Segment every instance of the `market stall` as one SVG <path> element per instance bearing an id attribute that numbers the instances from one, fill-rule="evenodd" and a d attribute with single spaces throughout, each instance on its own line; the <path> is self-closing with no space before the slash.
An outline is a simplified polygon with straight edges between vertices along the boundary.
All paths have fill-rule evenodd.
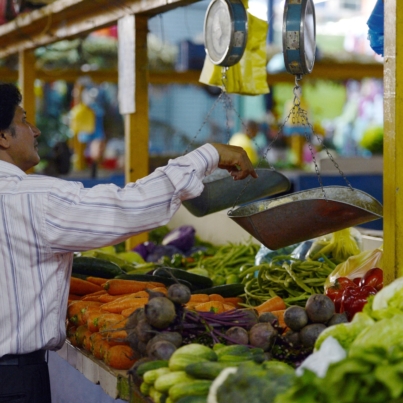
<path id="1" fill-rule="evenodd" d="M 237 381 L 249 383 L 253 377 L 272 376 L 275 381 L 269 385 L 256 381 L 256 389 L 267 387 L 280 395 L 290 388 L 287 398 L 291 401 L 305 388 L 295 380 L 294 364 L 318 351 L 326 337 L 316 344 L 320 332 L 332 334 L 347 350 L 361 352 L 353 358 L 361 361 L 364 349 L 378 346 L 372 339 L 363 341 L 357 329 L 349 343 L 331 329 L 333 315 L 345 313 L 341 324 L 354 324 L 350 328 L 368 329 L 371 336 L 400 306 L 388 306 L 389 297 L 379 305 L 373 297 L 365 314 L 354 316 L 362 311 L 369 295 L 386 295 L 378 282 L 359 308 L 350 310 L 347 303 L 341 312 L 335 300 L 321 291 L 336 268 L 369 249 L 363 245 L 353 247 L 341 257 L 336 251 L 343 242 L 333 240 L 340 230 L 354 244 L 354 229 L 339 220 L 330 223 L 316 222 L 293 238 L 296 232 L 280 239 L 282 250 L 283 255 L 273 256 L 265 236 L 259 238 L 256 229 L 260 223 L 253 223 L 252 229 L 233 233 L 241 234 L 241 253 L 231 245 L 227 248 L 210 245 L 188 254 L 194 242 L 181 250 L 160 255 L 155 261 L 148 257 L 156 250 L 148 250 L 147 235 L 137 237 L 126 244 L 127 249 L 142 246 L 142 261 L 128 261 L 134 257 L 116 249 L 89 251 L 75 257 L 70 293 L 68 320 L 69 340 L 60 352 L 50 354 L 49 363 L 52 375 L 53 393 L 56 402 L 73 401 L 67 393 L 71 384 L 83 402 L 135 401 L 173 402 L 204 401 L 213 393 L 211 388 L 221 370 L 231 368 L 227 373 L 239 377 L 233 379 L 229 376 L 215 384 L 214 394 L 218 399 L 235 388 Z M 124 5 L 105 4 L 95 10 L 91 1 L 64 2 L 60 1 L 0 27 L 1 56 L 20 52 L 20 81 L 27 113 L 33 115 L 33 74 L 28 70 L 32 63 L 31 48 L 113 23 L 132 13 L 135 62 L 132 66 L 135 80 L 134 107 L 125 113 L 126 165 L 126 182 L 133 181 L 148 174 L 148 107 L 147 88 L 150 78 L 143 61 L 147 59 L 145 46 L 148 16 L 189 2 L 154 2 L 126 1 Z M 399 200 L 401 151 L 395 134 L 399 125 L 399 109 L 401 101 L 396 91 L 402 78 L 396 68 L 400 47 L 398 31 L 403 11 L 394 1 L 385 0 L 385 6 L 390 19 L 385 38 L 385 154 L 384 177 L 384 237 L 369 248 L 375 251 L 384 240 L 383 272 L 385 284 L 392 284 L 400 275 L 401 244 L 400 240 L 401 204 Z M 335 202 L 340 217 L 348 216 L 352 227 L 381 217 L 383 213 L 366 199 L 363 210 L 370 215 L 359 216 L 355 210 L 343 211 L 345 200 L 333 200 L 328 192 L 326 203 Z M 154 321 L 156 314 L 138 319 L 138 309 L 151 306 L 154 298 L 159 298 L 170 306 L 172 317 L 162 325 Z M 185 343 L 166 343 L 170 354 L 153 349 L 153 355 L 146 351 L 152 334 L 164 332 L 178 333 L 185 338 Z M 306 242 L 330 233 L 315 252 L 296 255 L 296 247 L 306 247 Z M 165 376 L 181 371 L 181 378 L 159 386 L 149 372 L 158 369 Z M 273 346 L 294 347 L 288 338 L 296 335 L 303 346 L 291 359 L 286 350 L 276 351 Z M 401 392 L 379 375 L 383 396 L 399 397 Z M 239 323 L 245 324 L 241 331 L 244 343 L 234 343 L 226 332 Z M 188 287 L 186 298 L 178 300 L 170 292 L 171 286 L 179 284 Z M 322 318 L 312 306 L 311 297 L 323 300 L 328 314 Z M 130 385 L 127 370 L 144 357 L 144 364 L 154 363 L 148 367 L 135 366 L 135 382 Z M 98 320 L 107 314 L 120 315 L 100 329 Z M 118 364 L 108 355 L 115 346 L 123 349 Z M 320 381 L 312 381 L 318 395 L 328 397 L 325 387 Z M 303 324 L 290 321 L 287 317 L 292 315 L 290 308 L 298 311 Z M 255 326 L 265 328 L 264 342 L 250 330 Z M 94 302 L 93 321 L 90 321 L 90 303 L 84 304 L 73 314 L 73 308 L 86 301 Z M 383 370 L 377 363 L 354 361 L 379 372 Z M 174 246 L 171 236 L 152 246 Z M 144 340 L 139 338 L 139 321 L 148 330 Z M 129 312 L 116 307 L 113 302 L 121 298 Z M 246 232 L 260 240 L 249 243 L 242 237 Z M 258 206 L 259 212 L 271 211 L 270 202 Z M 189 369 L 188 364 L 199 359 L 203 366 Z M 271 354 L 282 364 L 275 367 L 272 361 L 265 359 Z M 225 347 L 245 347 L 231 355 Z M 112 291 L 115 283 L 121 286 L 125 282 L 125 291 Z M 315 233 L 315 224 L 327 227 L 321 234 Z M 129 342 L 128 335 L 133 328 L 138 339 Z M 251 324 L 246 312 L 258 311 Z M 340 385 L 329 375 L 328 379 L 334 389 Z M 298 226 L 298 217 L 291 215 L 290 224 Z M 362 274 L 356 287 L 367 285 Z M 132 328 L 125 325 L 128 318 L 136 320 Z M 237 361 L 248 361 L 250 366 L 236 366 Z M 305 329 L 315 325 L 315 337 Z M 263 251 L 265 260 L 257 261 L 258 252 Z M 65 21 L 67 15 L 69 23 L 60 28 L 60 21 Z M 205 252 L 209 246 L 215 246 L 214 252 Z M 320 219 L 325 207 L 316 211 Z M 125 336 L 116 337 L 117 332 L 124 330 Z M 15 30 L 21 35 L 14 41 Z M 377 268 L 375 262 L 367 271 Z M 206 299 L 196 301 L 199 294 Z M 150 288 L 159 295 L 150 295 Z M 207 224 L 204 217 L 199 223 Z M 60 372 L 66 375 L 57 379 Z"/>

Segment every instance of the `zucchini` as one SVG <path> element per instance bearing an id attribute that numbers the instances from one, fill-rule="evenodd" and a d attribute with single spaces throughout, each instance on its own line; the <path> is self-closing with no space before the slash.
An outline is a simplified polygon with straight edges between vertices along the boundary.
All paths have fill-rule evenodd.
<path id="1" fill-rule="evenodd" d="M 214 380 L 218 376 L 222 370 L 231 366 L 234 366 L 232 362 L 228 363 L 229 362 L 196 362 L 198 363 L 193 363 L 186 366 L 185 371 L 187 374 L 195 378 L 200 379 Z M 239 363 L 236 364 L 239 365 Z"/>
<path id="2" fill-rule="evenodd" d="M 216 286 L 209 288 L 201 289 L 194 291 L 192 291 L 192 294 L 207 294 L 209 295 L 214 294 L 218 294 L 225 298 L 228 297 L 236 297 L 242 294 L 244 294 L 244 285 L 242 284 L 225 284 L 227 285 L 222 285 Z"/>
<path id="3" fill-rule="evenodd" d="M 176 268 L 166 267 L 162 267 L 154 270 L 153 275 L 163 276 L 172 279 L 172 276 L 178 280 L 184 280 L 188 282 L 192 285 L 192 289 L 209 288 L 213 286 L 213 281 L 208 277 L 189 272 L 185 270 Z"/>
<path id="4" fill-rule="evenodd" d="M 166 367 L 168 367 L 168 361 L 166 360 L 156 360 L 152 361 L 143 363 L 137 368 L 136 373 L 139 376 L 143 376 L 145 372 L 156 369 Z"/>
<path id="5" fill-rule="evenodd" d="M 89 276 L 99 277 L 109 279 L 113 278 L 122 273 L 121 268 L 116 264 L 112 262 L 94 257 L 81 256 L 73 258 L 72 273 L 75 274 L 79 274 Z"/>
<path id="6" fill-rule="evenodd" d="M 136 274 L 122 273 L 114 278 L 121 279 L 134 280 L 138 281 L 149 282 L 158 282 L 163 284 L 168 287 L 169 286 L 178 282 L 185 285 L 191 289 L 192 286 L 188 281 L 178 279 L 176 282 L 174 279 L 161 276 L 158 276 L 146 274 Z"/>
<path id="7" fill-rule="evenodd" d="M 202 395 L 204 396 L 188 396 L 181 398 L 176 401 L 176 403 L 207 403 L 207 395 Z"/>
<path id="8" fill-rule="evenodd" d="M 212 383 L 212 380 L 197 380 L 190 382 L 178 383 L 172 386 L 169 391 L 169 396 L 173 402 L 177 402 L 181 398 L 189 396 L 207 396 L 209 392 L 209 389 Z"/>

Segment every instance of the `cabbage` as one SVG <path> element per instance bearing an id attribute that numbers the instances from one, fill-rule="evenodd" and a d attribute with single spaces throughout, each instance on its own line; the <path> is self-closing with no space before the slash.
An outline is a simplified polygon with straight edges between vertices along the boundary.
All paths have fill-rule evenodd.
<path id="1" fill-rule="evenodd" d="M 327 338 L 331 336 L 336 339 L 339 343 L 344 349 L 348 350 L 353 342 L 362 331 L 368 327 L 372 326 L 375 322 L 371 317 L 361 312 L 359 312 L 354 315 L 352 322 L 348 323 L 343 323 L 332 326 L 327 327 L 319 336 L 315 343 L 315 351 L 319 350 L 322 344 Z"/>
<path id="2" fill-rule="evenodd" d="M 359 334 L 351 345 L 349 353 L 349 356 L 354 357 L 361 357 L 366 354 L 369 354 L 376 350 L 387 351 L 395 346 L 399 346 L 402 344 L 403 324 L 403 314 L 399 314 L 391 318 L 383 319 L 366 328 Z"/>
<path id="3" fill-rule="evenodd" d="M 170 245 L 168 246 L 173 246 L 179 249 L 183 252 L 190 250 L 194 246 L 195 240 L 195 232 L 196 232 L 194 227 L 188 225 L 184 225 L 177 228 L 168 233 L 163 239 L 161 243 L 165 246 Z"/>

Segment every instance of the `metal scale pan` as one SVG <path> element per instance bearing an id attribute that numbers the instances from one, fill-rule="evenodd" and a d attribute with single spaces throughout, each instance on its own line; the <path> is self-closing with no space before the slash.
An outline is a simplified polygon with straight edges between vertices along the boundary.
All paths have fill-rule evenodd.
<path id="1" fill-rule="evenodd" d="M 200 217 L 233 207 L 235 201 L 239 205 L 251 202 L 284 192 L 290 189 L 291 184 L 288 178 L 279 172 L 269 169 L 256 169 L 258 176 L 256 179 L 252 178 L 241 181 L 234 181 L 231 175 L 226 170 L 218 169 L 203 180 L 204 188 L 200 196 L 182 203 L 193 215 Z"/>
<path id="2" fill-rule="evenodd" d="M 229 217 L 269 249 L 274 250 L 347 228 L 382 218 L 382 206 L 378 201 L 368 194 L 359 190 L 341 186 L 326 186 L 326 187 L 307 190 L 268 200 L 258 201 L 227 212 Z"/>

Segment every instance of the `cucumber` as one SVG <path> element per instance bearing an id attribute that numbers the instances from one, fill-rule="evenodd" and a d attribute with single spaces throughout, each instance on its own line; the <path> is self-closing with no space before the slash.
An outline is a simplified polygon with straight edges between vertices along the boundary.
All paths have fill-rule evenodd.
<path id="1" fill-rule="evenodd" d="M 242 294 L 244 294 L 244 285 L 242 284 L 225 284 L 227 285 L 223 285 L 215 286 L 210 288 L 200 289 L 191 293 L 196 294 L 207 294 L 209 295 L 214 294 L 218 294 L 225 298 L 228 297 L 236 297 Z"/>
<path id="2" fill-rule="evenodd" d="M 213 281 L 209 277 L 203 276 L 193 273 L 187 272 L 186 270 L 174 268 L 166 267 L 162 267 L 154 270 L 153 275 L 163 276 L 172 279 L 172 276 L 178 280 L 184 280 L 192 284 L 193 289 L 209 288 L 213 286 Z"/>
<path id="3" fill-rule="evenodd" d="M 100 251 L 95 251 L 95 253 L 94 257 L 114 263 L 120 267 L 124 266 L 122 265 L 128 264 L 128 262 L 114 254 L 111 254 Z"/>
<path id="4" fill-rule="evenodd" d="M 155 361 L 146 362 L 142 364 L 137 368 L 136 373 L 139 376 L 143 376 L 145 372 L 155 369 L 166 367 L 168 367 L 168 361 L 166 360 L 153 360 Z"/>
<path id="5" fill-rule="evenodd" d="M 192 396 L 190 397 L 199 396 L 207 396 L 209 392 L 209 389 L 212 383 L 212 380 L 196 380 L 192 382 L 184 382 L 178 383 L 171 387 L 169 391 L 169 396 L 173 402 L 177 402 L 181 398 L 187 397 Z"/>
<path id="6" fill-rule="evenodd" d="M 215 351 L 218 357 L 218 360 L 221 356 L 228 355 L 242 355 L 250 352 L 250 348 L 248 346 L 244 345 L 227 345 L 229 346 L 224 346 L 216 350 Z"/>
<path id="7" fill-rule="evenodd" d="M 187 374 L 195 378 L 200 379 L 214 380 L 220 373 L 224 369 L 234 365 L 233 363 L 221 362 L 196 362 L 198 363 L 193 363 L 186 366 L 185 371 Z"/>
<path id="8" fill-rule="evenodd" d="M 123 273 L 120 267 L 116 264 L 112 262 L 105 260 L 93 257 L 80 256 L 73 259 L 72 273 L 109 279 L 113 278 L 122 273 Z"/>
<path id="9" fill-rule="evenodd" d="M 174 279 L 165 277 L 145 274 L 136 274 L 122 273 L 114 278 L 123 279 L 140 281 L 149 282 L 158 282 L 163 284 L 168 287 L 169 286 L 178 282 L 185 285 L 191 289 L 192 291 L 192 284 L 184 280 L 178 279 L 176 282 Z"/>
<path id="10" fill-rule="evenodd" d="M 188 396 L 181 398 L 176 401 L 176 403 L 207 403 L 207 395 L 202 395 L 204 396 Z"/>

